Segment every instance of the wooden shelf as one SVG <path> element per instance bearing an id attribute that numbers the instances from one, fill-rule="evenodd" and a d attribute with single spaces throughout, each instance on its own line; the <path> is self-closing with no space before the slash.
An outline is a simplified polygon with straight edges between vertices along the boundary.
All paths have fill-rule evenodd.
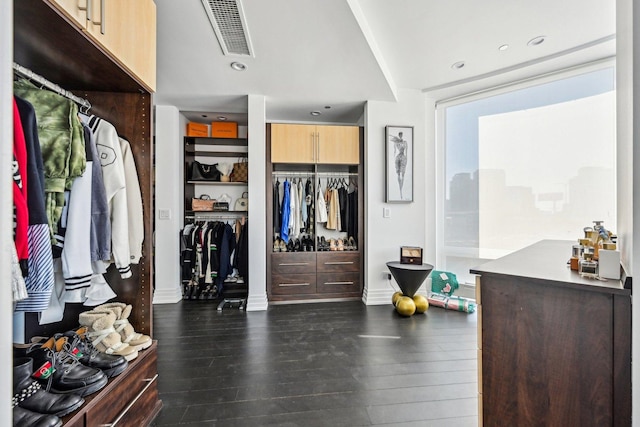
<path id="1" fill-rule="evenodd" d="M 191 137 L 187 136 L 185 139 L 185 143 L 188 147 L 189 144 L 208 145 L 213 145 L 236 146 L 248 146 L 248 138 L 222 138 L 200 137 Z"/>
<path id="2" fill-rule="evenodd" d="M 228 185 L 235 186 L 246 186 L 249 184 L 246 182 L 233 182 L 211 181 L 187 181 L 186 184 L 201 185 L 217 185 L 230 186 Z"/>

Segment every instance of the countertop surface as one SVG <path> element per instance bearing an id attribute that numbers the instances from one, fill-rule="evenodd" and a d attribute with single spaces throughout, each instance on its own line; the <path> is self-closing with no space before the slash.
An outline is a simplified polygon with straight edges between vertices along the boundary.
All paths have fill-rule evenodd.
<path id="1" fill-rule="evenodd" d="M 610 280 L 605 281 L 581 277 L 578 272 L 572 271 L 567 263 L 571 256 L 573 241 L 557 240 L 543 240 L 530 246 L 498 259 L 486 263 L 471 269 L 470 273 L 482 276 L 491 275 L 498 275 L 518 277 L 570 285 L 579 286 L 583 289 L 587 287 L 594 291 L 622 294 L 630 294 L 630 289 L 624 289 L 622 282 L 618 280 Z"/>

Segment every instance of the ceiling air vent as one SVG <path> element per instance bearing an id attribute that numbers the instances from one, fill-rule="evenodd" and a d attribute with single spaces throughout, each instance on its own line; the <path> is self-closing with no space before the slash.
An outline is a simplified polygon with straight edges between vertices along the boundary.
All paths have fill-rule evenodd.
<path id="1" fill-rule="evenodd" d="M 227 55 L 238 55 L 253 56 L 252 48 L 249 37 L 245 18 L 240 0 L 201 0 L 224 54 Z"/>

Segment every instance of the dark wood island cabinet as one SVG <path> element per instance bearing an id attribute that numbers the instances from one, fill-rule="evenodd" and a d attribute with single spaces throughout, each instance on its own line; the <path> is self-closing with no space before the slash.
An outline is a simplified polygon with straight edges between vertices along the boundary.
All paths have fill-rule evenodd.
<path id="1" fill-rule="evenodd" d="M 618 281 L 601 281 L 583 278 L 565 264 L 570 257 L 572 241 L 545 240 L 509 255 L 470 270 L 477 275 L 476 294 L 478 306 L 478 350 L 479 426 L 631 426 L 631 292 Z"/>

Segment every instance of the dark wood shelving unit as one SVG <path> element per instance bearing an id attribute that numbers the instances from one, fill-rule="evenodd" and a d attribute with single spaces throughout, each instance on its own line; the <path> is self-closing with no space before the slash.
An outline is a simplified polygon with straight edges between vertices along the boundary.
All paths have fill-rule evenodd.
<path id="1" fill-rule="evenodd" d="M 153 164 L 154 150 L 152 134 L 153 112 L 152 94 L 142 82 L 121 66 L 116 58 L 92 40 L 61 13 L 51 0 L 14 0 L 14 61 L 92 103 L 91 113 L 113 124 L 121 136 L 130 141 L 138 175 L 143 205 L 144 239 L 140 263 L 132 266 L 132 278 L 122 279 L 114 266 L 110 267 L 105 277 L 117 295 L 116 301 L 133 305 L 133 310 L 129 319 L 138 332 L 153 336 L 153 263 L 152 254 L 154 205 Z M 162 407 L 157 390 L 157 343 L 143 351 L 127 370 L 109 382 L 104 390 L 86 399 L 87 403 L 65 419 L 66 425 L 74 427 L 108 425 L 118 419 L 122 420 L 118 425 L 144 426 L 150 424 Z M 47 336 L 77 328 L 79 313 L 91 309 L 80 304 L 66 304 L 63 321 L 39 326 L 37 313 L 25 313 L 25 342 L 33 336 Z"/>

